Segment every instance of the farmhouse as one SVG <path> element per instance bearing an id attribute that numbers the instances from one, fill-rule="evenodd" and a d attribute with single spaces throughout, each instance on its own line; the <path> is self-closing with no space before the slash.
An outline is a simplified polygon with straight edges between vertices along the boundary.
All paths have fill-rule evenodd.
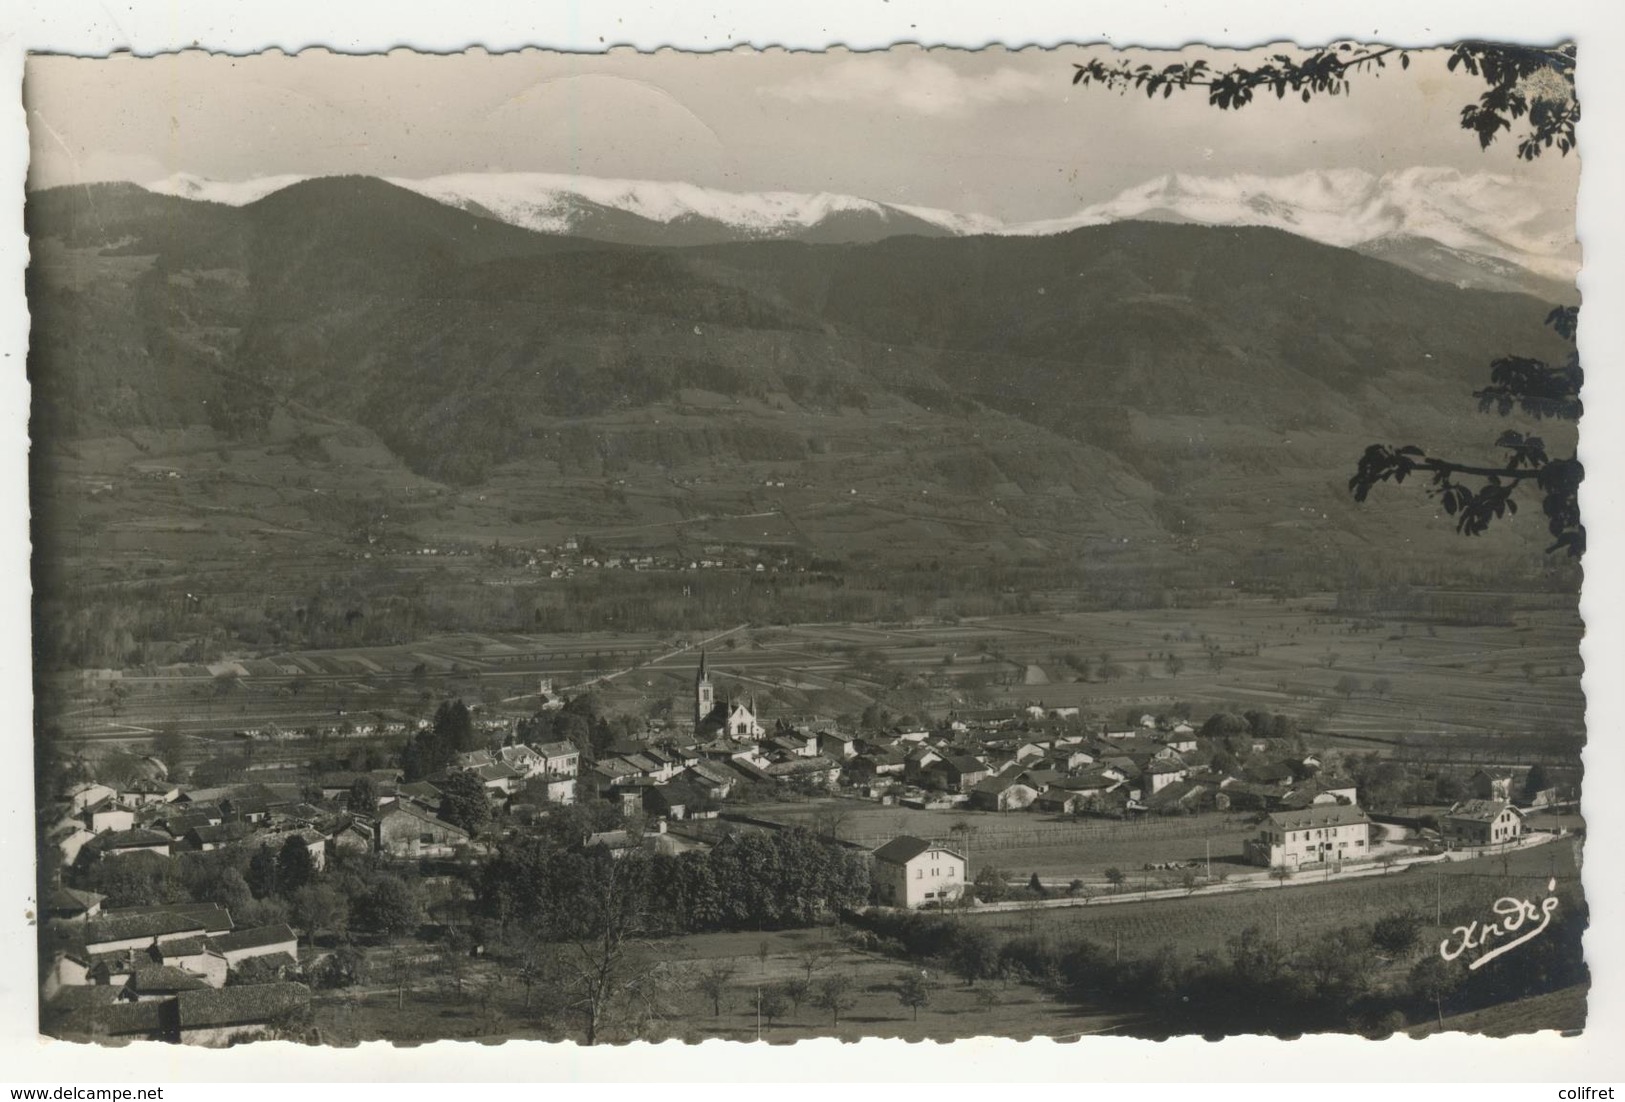
<path id="1" fill-rule="evenodd" d="M 902 835 L 874 851 L 871 875 L 876 899 L 881 905 L 911 908 L 930 902 L 955 900 L 966 890 L 968 863 L 963 855 L 940 844 Z"/>
<path id="2" fill-rule="evenodd" d="M 1497 845 L 1515 841 L 1523 832 L 1523 813 L 1505 799 L 1475 799 L 1455 804 L 1449 812 L 1439 818 L 1440 835 L 1445 845 L 1451 848 Z"/>
<path id="3" fill-rule="evenodd" d="M 1367 857 L 1369 851 L 1371 822 L 1364 811 L 1353 805 L 1330 804 L 1312 806 L 1301 810 L 1276 812 L 1269 815 L 1262 826 L 1259 837 L 1246 843 L 1246 856 L 1254 863 L 1272 867 L 1292 868 Z"/>
<path id="4" fill-rule="evenodd" d="M 381 813 L 378 822 L 378 851 L 397 857 L 452 857 L 457 849 L 471 841 L 467 832 L 408 801 L 400 801 Z"/>
<path id="5" fill-rule="evenodd" d="M 979 783 L 987 778 L 991 771 L 987 765 L 975 758 L 967 755 L 954 755 L 930 763 L 927 772 L 936 772 L 942 776 L 948 789 L 954 792 L 969 792 Z"/>
<path id="6" fill-rule="evenodd" d="M 981 781 L 970 790 L 970 806 L 981 810 L 998 811 L 1020 810 L 1030 806 L 1040 794 L 1036 788 L 1015 777 L 996 777 Z"/>

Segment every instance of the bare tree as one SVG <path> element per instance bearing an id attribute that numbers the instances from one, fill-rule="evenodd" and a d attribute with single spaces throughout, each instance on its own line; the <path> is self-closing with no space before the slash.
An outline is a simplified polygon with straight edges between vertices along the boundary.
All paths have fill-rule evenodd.
<path id="1" fill-rule="evenodd" d="M 813 975 L 827 967 L 833 961 L 833 955 L 830 950 L 824 947 L 815 947 L 806 950 L 799 954 L 798 960 L 805 974 L 807 983 L 811 985 Z"/>
<path id="2" fill-rule="evenodd" d="M 810 828 L 815 836 L 826 839 L 839 840 L 843 829 L 850 817 L 850 811 L 837 806 L 823 806 L 813 812 L 809 819 Z"/>
<path id="3" fill-rule="evenodd" d="M 713 1017 L 719 1016 L 722 998 L 737 971 L 732 961 L 720 959 L 714 961 L 704 970 L 700 972 L 695 982 L 698 989 L 711 1003 L 713 1010 Z"/>
<path id="4" fill-rule="evenodd" d="M 580 1015 L 586 1045 L 595 1045 L 607 1027 L 636 1028 L 662 1012 L 661 1000 L 669 994 L 672 977 L 650 950 L 646 937 L 647 925 L 640 882 L 647 862 L 638 852 L 615 858 L 601 851 L 590 855 L 591 867 L 584 883 L 580 905 L 570 917 L 566 935 L 552 961 L 552 973 L 565 1008 Z"/>

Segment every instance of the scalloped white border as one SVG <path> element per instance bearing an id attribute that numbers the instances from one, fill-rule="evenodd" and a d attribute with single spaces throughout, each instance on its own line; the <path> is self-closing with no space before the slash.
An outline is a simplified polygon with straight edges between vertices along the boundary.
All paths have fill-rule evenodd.
<path id="1" fill-rule="evenodd" d="M 1625 954 L 1615 947 L 1625 912 L 1625 875 L 1616 872 L 1625 819 L 1614 781 L 1625 778 L 1617 718 L 1625 715 L 1625 679 L 1612 675 L 1625 654 L 1625 502 L 1625 434 L 1610 429 L 1625 420 L 1619 196 L 1625 195 L 1619 20 L 1606 0 L 1421 4 L 1411 0 L 1306 5 L 1283 2 L 1058 3 L 1005 0 L 996 5 L 920 0 L 832 0 L 800 5 L 711 2 L 656 10 L 631 0 L 556 4 L 469 0 L 447 5 L 291 0 L 260 4 L 206 0 L 20 0 L 21 12 L 0 21 L 0 82 L 13 93 L 0 106 L 1 172 L 12 198 L 0 221 L 0 578 L 0 699 L 10 703 L 10 729 L 0 781 L 0 874 L 12 889 L 11 907 L 0 927 L 0 1084 L 210 1081 L 486 1080 L 779 1081 L 927 1081 L 931 1092 L 971 1093 L 977 1081 L 1228 1083 L 1490 1082 L 1603 1083 L 1625 1079 L 1619 1037 L 1625 1036 Z M 1583 103 L 1580 235 L 1584 247 L 1582 353 L 1590 366 L 1581 449 L 1590 477 L 1581 496 L 1591 539 L 1583 604 L 1588 708 L 1587 893 L 1594 917 L 1586 952 L 1594 975 L 1589 1027 L 1580 1039 L 1547 1035 L 1499 1040 L 1454 1036 L 1421 1042 L 1338 1039 L 1141 1042 L 1100 1038 L 1076 1045 L 990 1040 L 937 1044 L 804 1042 L 792 1048 L 710 1043 L 579 1050 L 571 1046 L 519 1045 L 317 1050 L 281 1045 L 219 1053 L 146 1046 L 107 1050 L 36 1039 L 32 929 L 25 918 L 32 851 L 29 733 L 26 317 L 22 278 L 27 252 L 20 215 L 28 142 L 18 93 L 25 50 L 99 55 L 124 48 L 146 55 L 195 45 L 237 53 L 319 46 L 350 53 L 412 48 L 449 52 L 474 46 L 499 51 L 535 46 L 595 52 L 616 46 L 712 51 L 746 44 L 760 47 L 877 49 L 898 42 L 975 47 L 1091 42 L 1170 47 L 1196 42 L 1242 46 L 1289 39 L 1313 44 L 1342 36 L 1424 46 L 1466 37 L 1580 42 L 1579 90 Z M 1553 1089 L 1529 1087 L 1520 1096 L 1555 1099 Z M 813 1086 L 774 1088 L 828 1096 Z M 1218 1086 L 1226 1097 L 1241 1097 L 1241 1086 Z"/>

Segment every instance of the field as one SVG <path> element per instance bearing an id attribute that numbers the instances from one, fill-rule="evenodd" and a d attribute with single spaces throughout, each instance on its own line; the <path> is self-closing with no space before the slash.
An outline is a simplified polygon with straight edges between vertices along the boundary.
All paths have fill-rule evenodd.
<path id="1" fill-rule="evenodd" d="M 649 958 L 661 960 L 666 991 L 657 1001 L 658 1014 L 636 1034 L 645 1039 L 678 1038 L 689 1042 L 714 1038 L 748 1041 L 757 1038 L 756 995 L 758 987 L 809 974 L 815 987 L 826 976 L 841 975 L 850 979 L 853 1004 L 834 1025 L 829 1012 L 806 1004 L 761 1027 L 761 1039 L 780 1044 L 810 1037 L 944 1039 L 989 1035 L 1016 1038 L 1043 1036 L 1062 1038 L 1115 1031 L 1135 1018 L 1065 1002 L 1022 984 L 994 984 L 991 1004 L 949 976 L 931 976 L 932 997 L 916 1018 L 898 1000 L 894 985 L 910 964 L 854 949 L 824 929 L 699 935 L 655 943 L 648 948 Z M 523 990 L 496 962 L 478 962 L 462 976 L 462 989 L 428 962 L 403 996 L 389 983 L 373 983 L 350 992 L 318 994 L 316 1021 L 324 1043 L 341 1045 L 380 1038 L 407 1044 L 443 1039 L 485 1041 L 548 1038 L 558 1033 L 525 1009 Z M 696 981 L 712 967 L 733 968 L 717 1012 Z M 632 1031 L 611 1029 L 609 1040 L 631 1040 Z"/>
<path id="2" fill-rule="evenodd" d="M 1424 917 L 1423 944 L 1438 942 L 1454 923 L 1452 913 L 1465 909 L 1487 912 L 1494 900 L 1507 893 L 1537 901 L 1545 895 L 1547 878 L 1555 877 L 1565 906 L 1578 898 L 1579 881 L 1575 844 L 1553 843 L 1501 857 L 1406 869 L 1382 877 L 1316 885 L 1307 874 L 1302 883 L 1255 891 L 1144 902 L 968 915 L 965 919 L 1011 934 L 1091 941 L 1141 951 L 1172 944 L 1187 953 L 1224 949 L 1226 941 L 1251 924 L 1279 933 L 1286 942 L 1298 943 L 1346 926 L 1369 923 L 1391 912 L 1413 910 Z"/>
<path id="3" fill-rule="evenodd" d="M 1255 817 L 1245 814 L 1209 814 L 1172 818 L 1141 818 L 1127 821 L 1075 820 L 1036 813 L 998 813 L 880 807 L 845 800 L 752 807 L 751 814 L 785 822 L 810 822 L 815 815 L 844 814 L 839 837 L 872 849 L 902 833 L 924 838 L 954 839 L 968 848 L 973 872 L 992 866 L 1021 881 L 1034 871 L 1046 879 L 1078 876 L 1096 879 L 1113 865 L 1130 872 L 1149 864 L 1213 861 L 1215 865 L 1240 863 L 1243 839 L 1257 836 Z"/>

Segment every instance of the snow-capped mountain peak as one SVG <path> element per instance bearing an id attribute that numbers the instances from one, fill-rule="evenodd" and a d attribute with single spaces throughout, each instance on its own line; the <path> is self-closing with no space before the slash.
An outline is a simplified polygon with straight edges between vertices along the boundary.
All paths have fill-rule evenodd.
<path id="1" fill-rule="evenodd" d="M 1287 176 L 1236 175 L 1217 177 L 1170 174 L 1155 178 L 1065 218 L 1009 226 L 1005 233 L 1046 234 L 1130 219 L 1171 218 L 1203 224 L 1269 226 L 1332 245 L 1355 249 L 1386 238 L 1424 238 L 1450 249 L 1476 253 L 1517 264 L 1550 279 L 1573 280 L 1578 268 L 1572 211 L 1546 210 L 1532 184 L 1501 173 L 1465 173 L 1449 168 L 1415 167 L 1378 175 L 1355 169 L 1315 170 Z"/>
<path id="2" fill-rule="evenodd" d="M 902 234 L 953 236 L 980 234 L 1044 235 L 1132 219 L 1173 220 L 1220 226 L 1268 226 L 1328 244 L 1378 255 L 1434 278 L 1483 286 L 1544 290 L 1515 274 L 1522 269 L 1534 274 L 1534 281 L 1572 285 L 1579 266 L 1572 209 L 1547 209 L 1536 186 L 1516 176 L 1420 166 L 1377 175 L 1360 169 L 1313 170 L 1287 176 L 1166 174 L 1061 218 L 1006 224 L 992 217 L 826 192 L 737 192 L 683 182 L 601 178 L 544 173 L 461 173 L 417 179 L 390 177 L 389 182 L 445 204 L 537 231 L 643 244 L 691 244 L 782 238 L 827 242 L 862 242 Z M 145 186 L 153 192 L 244 206 L 307 177 L 283 174 L 227 183 L 181 173 Z M 1474 255 L 1493 262 L 1482 267 L 1466 259 Z"/>
<path id="3" fill-rule="evenodd" d="M 154 193 L 233 206 L 244 206 L 310 177 L 287 174 L 252 178 L 240 181 L 225 181 L 213 180 L 186 173 L 177 173 L 161 180 L 144 184 L 145 189 Z"/>

